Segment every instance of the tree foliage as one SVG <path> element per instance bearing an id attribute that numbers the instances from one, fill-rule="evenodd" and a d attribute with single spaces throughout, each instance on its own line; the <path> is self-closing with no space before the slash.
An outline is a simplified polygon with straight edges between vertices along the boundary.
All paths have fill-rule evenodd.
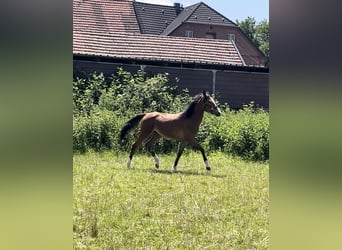
<path id="1" fill-rule="evenodd" d="M 240 21 L 236 21 L 237 24 L 242 30 L 251 40 L 264 54 L 266 58 L 266 63 L 268 66 L 269 62 L 269 22 L 268 20 L 264 20 L 258 23 L 256 22 L 255 18 L 251 17 L 249 17 L 244 20 Z"/>

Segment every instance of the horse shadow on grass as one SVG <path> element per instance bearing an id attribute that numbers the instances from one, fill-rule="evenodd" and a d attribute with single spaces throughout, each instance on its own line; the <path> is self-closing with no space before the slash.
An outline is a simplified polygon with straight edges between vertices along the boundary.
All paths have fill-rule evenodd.
<path id="1" fill-rule="evenodd" d="M 198 172 L 190 170 L 176 170 L 178 171 L 163 169 L 150 169 L 146 171 L 149 171 L 153 173 L 163 174 L 170 175 L 177 175 L 196 176 L 210 176 L 216 178 L 223 178 L 227 177 L 227 175 L 223 175 L 213 174 L 210 172 Z"/>

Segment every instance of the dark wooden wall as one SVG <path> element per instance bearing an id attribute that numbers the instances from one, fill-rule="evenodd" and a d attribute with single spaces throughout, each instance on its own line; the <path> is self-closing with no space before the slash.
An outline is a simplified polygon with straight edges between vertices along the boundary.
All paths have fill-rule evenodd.
<path id="1" fill-rule="evenodd" d="M 243 104 L 247 104 L 252 101 L 258 106 L 269 110 L 269 73 L 216 70 L 216 77 L 215 86 L 213 86 L 213 71 L 210 69 L 196 69 L 190 68 L 168 67 L 146 65 L 145 70 L 149 75 L 154 75 L 158 73 L 167 73 L 170 80 L 169 83 L 172 85 L 177 84 L 179 88 L 187 88 L 192 96 L 203 91 L 204 88 L 212 94 L 214 88 L 217 99 L 222 103 L 228 103 L 231 108 L 236 109 L 241 108 Z M 116 72 L 118 67 L 122 66 L 127 71 L 134 73 L 142 67 L 139 65 L 110 63 L 78 60 L 74 60 L 74 74 L 80 74 L 81 72 L 92 73 L 95 71 L 98 73 L 102 72 L 107 76 Z M 179 79 L 179 83 L 176 83 L 175 78 Z"/>

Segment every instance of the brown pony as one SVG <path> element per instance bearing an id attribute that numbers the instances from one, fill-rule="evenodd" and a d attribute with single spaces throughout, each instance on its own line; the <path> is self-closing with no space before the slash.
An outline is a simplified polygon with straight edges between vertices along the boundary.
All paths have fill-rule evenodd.
<path id="1" fill-rule="evenodd" d="M 189 145 L 201 151 L 205 165 L 207 170 L 212 170 L 209 164 L 203 148 L 195 139 L 197 133 L 205 111 L 220 117 L 221 112 L 210 95 L 208 95 L 204 90 L 203 93 L 196 95 L 193 100 L 184 111 L 176 114 L 154 112 L 143 114 L 139 114 L 124 124 L 120 133 L 120 140 L 124 139 L 125 135 L 131 130 L 140 122 L 141 131 L 139 136 L 135 143 L 132 145 L 127 163 L 129 169 L 133 155 L 136 149 L 144 142 L 146 147 L 153 157 L 155 161 L 155 167 L 159 169 L 159 158 L 151 147 L 155 144 L 163 137 L 167 139 L 174 139 L 180 141 L 179 149 L 173 167 L 176 172 L 178 162 L 184 150 L 185 146 Z"/>

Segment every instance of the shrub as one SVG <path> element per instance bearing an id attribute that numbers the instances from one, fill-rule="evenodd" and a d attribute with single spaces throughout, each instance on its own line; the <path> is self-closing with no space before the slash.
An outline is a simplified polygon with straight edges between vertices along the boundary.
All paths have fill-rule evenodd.
<path id="1" fill-rule="evenodd" d="M 144 113 L 154 111 L 168 112 L 172 113 L 181 111 L 190 103 L 190 98 L 187 91 L 178 89 L 167 85 L 168 80 L 165 75 L 159 75 L 149 78 L 145 77 L 145 72 L 139 71 L 133 75 L 119 68 L 118 73 L 106 79 L 102 74 L 93 74 L 86 78 L 76 78 L 73 84 L 74 94 L 73 143 L 74 151 L 83 153 L 90 149 L 98 151 L 112 149 L 116 151 L 127 151 L 140 130 L 135 130 L 127 136 L 127 141 L 119 142 L 118 138 L 119 132 L 124 123 L 138 113 Z M 231 111 L 228 106 L 222 106 L 223 113 L 221 117 L 217 117 L 208 114 L 204 116 L 197 139 L 207 151 L 220 151 L 239 156 L 245 159 L 252 160 L 264 161 L 269 159 L 269 113 L 263 110 L 255 108 L 252 102 L 239 111 Z M 161 140 L 156 146 L 156 152 L 161 153 L 177 152 L 179 142 L 167 140 Z"/>
<path id="2" fill-rule="evenodd" d="M 117 143 L 119 130 L 121 129 L 122 119 L 116 116 L 114 112 L 106 110 L 94 110 L 87 116 L 74 116 L 73 123 L 73 148 L 75 152 L 83 153 L 90 149 L 97 151 L 112 149 L 117 147 L 117 150 L 121 149 Z"/>
<path id="3" fill-rule="evenodd" d="M 212 151 L 219 150 L 231 154 L 239 156 L 245 159 L 264 161 L 269 159 L 269 116 L 267 112 L 261 109 L 254 109 L 253 103 L 246 105 L 243 109 L 236 111 L 232 111 L 227 108 L 219 118 L 207 116 L 204 120 L 202 128 L 206 130 L 204 133 L 206 134 L 205 138 L 202 142 Z"/>
<path id="4" fill-rule="evenodd" d="M 73 82 L 73 111 L 74 115 L 89 115 L 94 106 L 98 104 L 101 93 L 106 86 L 107 85 L 103 74 L 98 74 L 94 73 L 87 78 L 76 78 Z"/>
<path id="5" fill-rule="evenodd" d="M 169 86 L 167 85 L 168 79 L 165 75 L 159 74 L 151 78 L 145 78 L 145 74 L 143 71 L 139 71 L 134 75 L 129 74 L 121 69 L 119 69 L 118 76 L 113 75 L 111 86 L 103 91 L 98 105 L 102 108 L 116 112 L 120 116 L 132 116 L 138 113 L 143 113 L 155 111 L 164 112 L 177 112 L 189 98 L 188 94 L 186 90 L 179 90 L 175 87 Z"/>
<path id="6" fill-rule="evenodd" d="M 74 109 L 73 142 L 74 151 L 80 152 L 84 152 L 89 149 L 99 150 L 110 149 L 127 150 L 133 138 L 137 136 L 138 131 L 134 131 L 125 142 L 118 142 L 118 135 L 122 125 L 129 119 L 138 113 L 143 113 L 155 111 L 170 112 L 176 112 L 183 108 L 184 103 L 188 103 L 190 99 L 187 90 L 178 90 L 178 87 L 167 86 L 168 78 L 164 75 L 160 74 L 150 78 L 145 77 L 145 73 L 139 70 L 134 76 L 120 68 L 117 73 L 105 80 L 103 74 L 93 74 L 86 78 L 75 78 L 73 85 Z M 157 151 L 165 153 L 169 153 L 177 148 L 177 143 L 173 141 L 161 141 L 157 146 Z"/>

